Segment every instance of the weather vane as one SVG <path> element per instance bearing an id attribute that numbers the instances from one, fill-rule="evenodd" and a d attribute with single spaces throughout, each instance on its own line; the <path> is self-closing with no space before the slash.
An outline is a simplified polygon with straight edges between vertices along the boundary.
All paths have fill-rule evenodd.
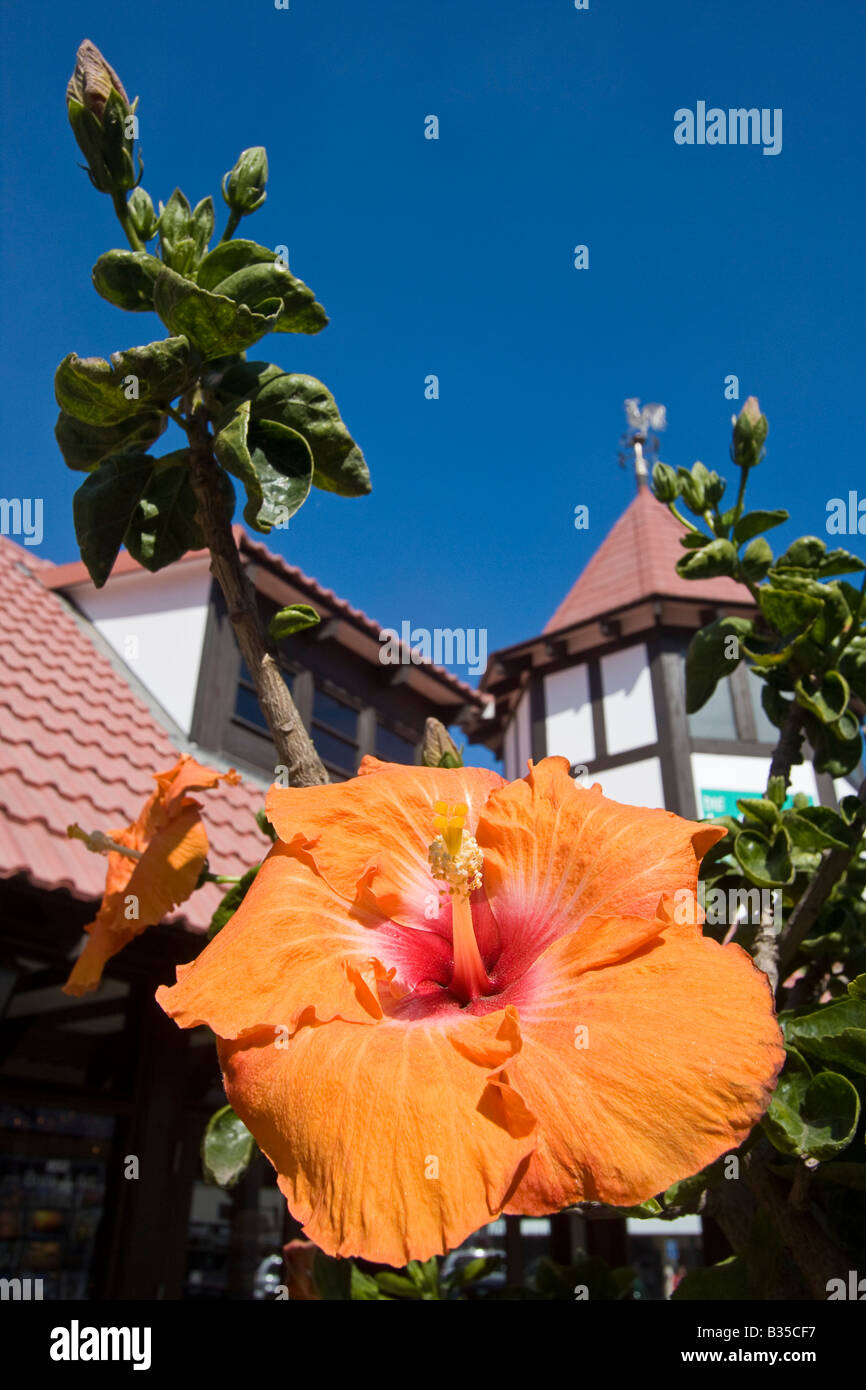
<path id="1" fill-rule="evenodd" d="M 632 459 L 639 488 L 646 484 L 650 470 L 658 459 L 659 443 L 658 434 L 666 428 L 666 408 L 653 402 L 641 408 L 638 398 L 629 398 L 624 403 L 627 427 L 620 439 L 618 459 L 619 465 L 625 468 Z"/>

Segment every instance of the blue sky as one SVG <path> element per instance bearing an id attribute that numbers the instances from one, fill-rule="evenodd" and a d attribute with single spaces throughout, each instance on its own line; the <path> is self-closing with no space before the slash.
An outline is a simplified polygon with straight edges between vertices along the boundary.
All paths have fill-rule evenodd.
<path id="1" fill-rule="evenodd" d="M 94 356 L 164 335 L 156 317 L 126 315 L 98 299 L 89 270 L 102 250 L 124 244 L 107 198 L 91 190 L 65 117 L 64 90 L 81 38 L 96 41 L 139 102 L 145 186 L 156 202 L 179 184 L 193 202 L 212 192 L 222 229 L 221 176 L 244 146 L 266 144 L 271 164 L 268 203 L 241 231 L 268 245 L 288 244 L 292 270 L 313 288 L 332 319 L 319 337 L 270 337 L 252 353 L 319 377 L 330 387 L 372 470 L 374 494 L 352 502 L 316 492 L 273 547 L 386 625 L 487 628 L 490 650 L 536 633 L 635 491 L 615 461 L 624 397 L 664 402 L 670 419 L 661 457 L 675 465 L 701 460 L 725 471 L 732 404 L 723 397 L 726 374 L 738 374 L 742 397 L 756 393 L 771 422 L 768 459 L 753 479 L 752 504 L 792 510 L 789 533 L 823 532 L 828 498 L 866 484 L 862 446 L 864 142 L 862 97 L 863 5 L 739 0 L 714 7 L 691 0 L 574 6 L 571 0 L 439 0 L 433 5 L 347 0 L 293 0 L 287 12 L 267 0 L 155 0 L 144 7 L 88 0 L 74 5 L 3 7 L 2 377 L 6 393 L 0 495 L 45 497 L 45 537 L 39 553 L 61 562 L 76 556 L 70 498 L 83 478 L 66 470 L 54 443 L 53 369 L 67 351 Z M 783 109 L 783 152 L 767 157 L 759 147 L 676 146 L 674 110 L 698 103 Z M 576 504 L 590 505 L 590 529 L 574 530 Z M 574 269 L 573 246 L 589 245 L 589 270 Z M 440 140 L 424 139 L 426 115 L 439 116 Z M 425 400 L 425 377 L 439 375 L 440 400 Z"/>

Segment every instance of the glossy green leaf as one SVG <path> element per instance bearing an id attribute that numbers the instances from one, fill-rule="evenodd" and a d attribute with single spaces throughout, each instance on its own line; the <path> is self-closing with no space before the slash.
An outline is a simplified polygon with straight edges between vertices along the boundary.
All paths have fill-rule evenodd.
<path id="1" fill-rule="evenodd" d="M 744 514 L 734 526 L 733 539 L 738 545 L 742 545 L 761 533 L 781 524 L 789 519 L 789 513 L 781 509 L 773 510 L 758 510 Z"/>
<path id="2" fill-rule="evenodd" d="M 790 842 L 786 834 L 781 831 L 771 837 L 756 830 L 746 829 L 737 834 L 734 843 L 734 854 L 741 867 L 755 885 L 764 888 L 783 886 L 793 881 L 794 871 L 790 856 Z"/>
<path id="3" fill-rule="evenodd" d="M 818 1008 L 815 1012 L 786 1020 L 784 1026 L 786 1041 L 802 1052 L 819 1057 L 823 1061 L 840 1065 L 861 1074 L 866 1074 L 866 1001 L 855 996 Z"/>
<path id="4" fill-rule="evenodd" d="M 115 425 L 101 427 L 86 424 L 61 410 L 55 428 L 55 437 L 68 467 L 78 471 L 91 472 L 102 462 L 113 454 L 146 450 L 165 430 L 169 418 L 163 413 L 140 413 Z"/>
<path id="5" fill-rule="evenodd" d="M 835 1157 L 849 1144 L 856 1130 L 860 1112 L 860 1101 L 856 1089 L 847 1078 L 836 1072 L 825 1070 L 813 1076 L 807 1062 L 796 1049 L 789 1048 L 785 1067 L 761 1124 L 776 1149 L 780 1152 L 822 1162 Z"/>
<path id="6" fill-rule="evenodd" d="M 255 1141 L 253 1136 L 228 1104 L 212 1115 L 205 1129 L 201 1150 L 204 1178 L 207 1183 L 224 1188 L 232 1188 L 245 1173 L 255 1152 Z"/>
<path id="7" fill-rule="evenodd" d="M 784 637 L 794 634 L 800 634 L 807 630 L 821 610 L 822 603 L 812 595 L 768 585 L 759 590 L 759 600 L 761 609 L 770 624 Z"/>
<path id="8" fill-rule="evenodd" d="M 778 822 L 779 812 L 775 802 L 767 798 L 749 797 L 737 800 L 737 807 L 745 817 L 758 821 L 772 830 Z"/>
<path id="9" fill-rule="evenodd" d="M 81 556 L 96 587 L 101 587 L 106 582 L 138 505 L 139 497 L 143 495 L 153 474 L 154 459 L 149 455 L 133 453 L 111 457 L 84 481 L 73 496 L 73 519 Z"/>
<path id="10" fill-rule="evenodd" d="M 763 536 L 759 536 L 752 540 L 746 548 L 741 558 L 741 564 L 744 572 L 751 581 L 756 583 L 765 578 L 773 561 L 773 551 Z"/>
<path id="11" fill-rule="evenodd" d="M 717 539 L 701 549 L 679 559 L 676 564 L 676 569 L 681 577 L 692 580 L 706 579 L 724 576 L 733 576 L 737 566 L 737 550 L 729 540 Z"/>
<path id="12" fill-rule="evenodd" d="M 153 310 L 153 298 L 156 279 L 163 269 L 162 261 L 149 253 L 124 250 L 112 250 L 99 257 L 92 271 L 92 281 L 98 293 L 111 304 L 128 311 L 137 312 Z"/>
<path id="13" fill-rule="evenodd" d="M 276 259 L 275 251 L 250 240 L 242 239 L 235 239 L 225 242 L 221 242 L 206 255 L 197 269 L 196 280 L 201 288 L 214 292 L 222 282 L 239 271 L 254 265 L 273 265 Z"/>
<path id="14" fill-rule="evenodd" d="M 296 633 L 310 628 L 319 624 L 321 620 L 320 616 L 314 608 L 305 604 L 294 604 L 283 608 L 273 615 L 269 623 L 269 634 L 274 641 L 280 641 Z"/>
<path id="15" fill-rule="evenodd" d="M 285 374 L 267 382 L 254 396 L 252 402 L 252 420 L 264 419 L 276 421 L 299 433 L 308 443 L 314 463 L 313 484 L 321 489 L 349 497 L 362 496 L 370 491 L 369 473 L 363 456 L 342 421 L 334 398 L 321 382 L 310 376 L 299 374 Z"/>
<path id="16" fill-rule="evenodd" d="M 270 265 L 256 265 L 239 270 L 219 283 L 215 292 L 229 297 L 262 313 L 272 313 L 276 303 L 280 305 L 274 332 L 286 332 L 317 333 L 327 325 L 328 319 L 323 307 L 318 304 L 312 291 L 302 282 L 296 279 L 281 262 L 273 260 Z"/>
<path id="17" fill-rule="evenodd" d="M 226 470 L 243 483 L 247 497 L 243 517 L 255 529 L 267 534 L 275 525 L 284 525 L 303 503 L 309 492 L 313 474 L 313 462 L 307 442 L 296 432 L 275 422 L 264 420 L 251 421 L 250 401 L 246 400 L 237 407 L 215 435 L 214 450 L 218 460 Z"/>
<path id="18" fill-rule="evenodd" d="M 850 996 L 856 999 L 866 1001 L 866 973 L 859 975 L 848 983 L 847 989 Z"/>
<path id="19" fill-rule="evenodd" d="M 806 688 L 801 680 L 794 682 L 798 703 L 813 714 L 825 724 L 831 724 L 839 720 L 846 710 L 850 697 L 850 689 L 846 680 L 838 671 L 832 670 L 825 673 L 816 688 Z"/>
<path id="20" fill-rule="evenodd" d="M 114 425 L 154 406 L 167 404 L 184 389 L 190 380 L 193 368 L 188 341 L 183 337 L 175 337 L 112 354 L 110 362 L 100 358 L 79 358 L 74 352 L 62 360 L 55 374 L 55 394 L 59 406 L 71 416 L 88 424 L 103 427 Z"/>
<path id="21" fill-rule="evenodd" d="M 196 519 L 196 503 L 189 477 L 189 450 L 183 449 L 154 461 L 153 471 L 138 499 L 138 506 L 133 512 L 122 541 L 131 555 L 147 570 L 156 572 L 177 560 L 190 550 L 203 549 L 205 543 Z"/>
<path id="22" fill-rule="evenodd" d="M 164 268 L 157 279 L 154 292 L 154 308 L 171 332 L 185 335 L 198 350 L 205 361 L 243 351 L 275 328 L 278 312 L 267 315 L 256 314 L 243 304 L 239 304 L 229 298 L 206 291 L 169 268 Z"/>
<path id="23" fill-rule="evenodd" d="M 686 657 L 686 710 L 691 714 L 699 710 L 712 695 L 719 681 L 733 672 L 741 660 L 743 652 L 742 642 L 752 631 L 752 621 L 742 618 L 724 617 L 699 630 L 692 639 Z"/>
<path id="24" fill-rule="evenodd" d="M 807 732 L 814 751 L 813 763 L 817 772 L 825 772 L 834 777 L 845 777 L 860 764 L 863 756 L 863 743 L 856 720 L 848 711 L 835 725 L 822 724 L 811 716 L 807 716 Z"/>
<path id="25" fill-rule="evenodd" d="M 783 813 L 784 824 L 794 842 L 802 848 L 810 850 L 842 849 L 847 847 L 850 836 L 844 820 L 830 808 L 821 806 L 808 806 L 795 810 L 788 810 Z"/>
<path id="26" fill-rule="evenodd" d="M 814 569 L 823 561 L 826 553 L 826 543 L 818 537 L 812 536 L 804 536 L 794 541 L 776 562 L 777 569 L 789 568 L 809 570 Z"/>

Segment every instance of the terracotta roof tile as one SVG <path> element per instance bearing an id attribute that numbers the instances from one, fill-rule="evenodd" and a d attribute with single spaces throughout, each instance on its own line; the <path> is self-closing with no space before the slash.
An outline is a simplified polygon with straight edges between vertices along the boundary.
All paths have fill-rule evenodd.
<path id="1" fill-rule="evenodd" d="M 76 820 L 86 829 L 112 830 L 132 821 L 153 788 L 152 772 L 171 765 L 181 751 L 147 705 L 134 692 L 54 590 L 60 568 L 35 556 L 0 536 L 0 873 L 0 879 L 22 874 L 37 888 L 63 889 L 82 900 L 99 900 L 104 886 L 105 860 L 65 836 L 67 826 Z M 248 779 L 234 787 L 223 784 L 199 795 L 211 845 L 209 860 L 214 871 L 236 875 L 261 858 L 268 845 L 252 818 L 264 800 L 261 788 Z M 205 930 L 222 891 L 209 884 L 172 916 L 195 930 Z"/>
<path id="2" fill-rule="evenodd" d="M 660 502 L 643 486 L 613 527 L 545 626 L 544 632 L 549 633 L 586 621 L 649 597 L 683 598 L 716 604 L 749 602 L 741 586 L 726 577 L 698 582 L 682 579 L 675 570 L 676 561 L 685 553 L 678 540 L 684 529 Z"/>

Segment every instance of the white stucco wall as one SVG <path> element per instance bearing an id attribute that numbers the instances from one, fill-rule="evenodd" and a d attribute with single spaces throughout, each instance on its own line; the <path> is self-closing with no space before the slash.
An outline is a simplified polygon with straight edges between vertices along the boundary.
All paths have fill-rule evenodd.
<path id="1" fill-rule="evenodd" d="M 608 753 L 615 754 L 657 742 L 657 734 L 650 671 L 646 646 L 641 643 L 604 656 L 600 662 L 606 736 Z"/>
<path id="2" fill-rule="evenodd" d="M 581 779 L 582 784 L 590 786 L 597 783 L 601 786 L 603 794 L 610 799 L 630 805 L 637 805 L 652 808 L 664 808 L 664 800 L 660 762 L 658 758 L 651 758 L 596 773 L 590 773 L 588 777 Z"/>
<path id="3" fill-rule="evenodd" d="M 571 763 L 589 764 L 596 756 L 587 665 L 583 664 L 563 669 L 544 678 L 546 717 L 546 743 L 548 754 L 566 756 Z"/>
<path id="4" fill-rule="evenodd" d="M 204 639 L 210 581 L 207 561 L 193 561 L 156 574 L 141 572 L 115 576 L 102 591 L 85 585 L 71 591 L 71 597 L 121 659 L 187 735 L 190 731 Z"/>
<path id="5" fill-rule="evenodd" d="M 739 755 L 692 753 L 692 767 L 696 799 L 699 817 L 703 814 L 701 793 L 702 789 L 763 794 L 766 788 L 771 759 Z M 811 764 L 806 763 L 793 766 L 790 780 L 791 794 L 802 792 L 810 796 L 814 804 L 819 804 L 820 800 L 814 770 Z"/>

